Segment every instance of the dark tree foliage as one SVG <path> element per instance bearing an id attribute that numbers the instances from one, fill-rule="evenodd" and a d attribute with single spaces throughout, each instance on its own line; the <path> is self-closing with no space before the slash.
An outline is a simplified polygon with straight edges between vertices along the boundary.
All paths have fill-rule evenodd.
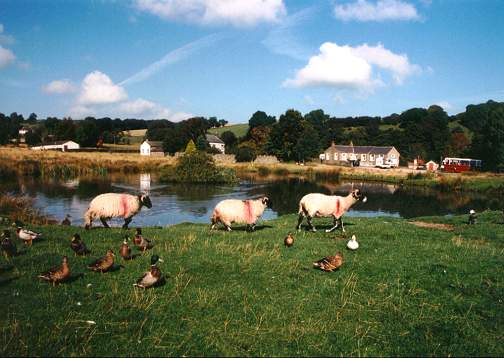
<path id="1" fill-rule="evenodd" d="M 250 162 L 256 159 L 256 154 L 253 148 L 247 147 L 241 147 L 237 149 L 235 156 L 237 162 Z"/>
<path id="2" fill-rule="evenodd" d="M 300 162 L 310 160 L 317 157 L 321 151 L 319 137 L 317 132 L 314 128 L 310 122 L 304 121 L 302 130 L 299 138 L 294 149 L 296 160 Z"/>
<path id="3" fill-rule="evenodd" d="M 54 136 L 56 140 L 75 140 L 76 138 L 76 126 L 74 122 L 70 119 L 62 119 L 64 120 L 58 122 L 55 126 L 54 131 Z"/>
<path id="4" fill-rule="evenodd" d="M 75 140 L 83 147 L 95 147 L 100 137 L 100 132 L 96 124 L 96 121 L 92 119 L 87 119 L 79 123 L 75 131 Z"/>
<path id="5" fill-rule="evenodd" d="M 195 143 L 196 147 L 197 150 L 204 151 L 208 151 L 210 148 L 210 146 L 204 135 L 199 135 Z"/>
<path id="6" fill-rule="evenodd" d="M 221 134 L 221 138 L 224 143 L 225 143 L 226 147 L 234 147 L 237 143 L 237 138 L 235 134 L 231 131 L 225 131 Z"/>
<path id="7" fill-rule="evenodd" d="M 285 161 L 297 160 L 296 159 L 295 147 L 303 129 L 302 123 L 303 117 L 300 112 L 292 109 L 290 109 L 280 116 L 278 123 L 274 124 L 273 127 L 268 145 L 268 152 Z"/>
<path id="8" fill-rule="evenodd" d="M 260 111 L 256 111 L 249 120 L 249 130 L 256 127 L 264 126 L 268 126 L 272 125 L 276 122 L 276 118 L 274 116 L 270 116 L 265 113 L 266 112 Z"/>
<path id="9" fill-rule="evenodd" d="M 172 155 L 179 151 L 184 151 L 186 145 L 188 141 L 182 132 L 181 128 L 175 126 L 175 127 L 164 129 L 163 150 L 168 153 Z"/>

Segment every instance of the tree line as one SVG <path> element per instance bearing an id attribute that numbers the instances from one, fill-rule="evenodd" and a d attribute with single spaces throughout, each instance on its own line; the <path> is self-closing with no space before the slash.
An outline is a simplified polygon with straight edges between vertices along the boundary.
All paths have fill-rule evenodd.
<path id="1" fill-rule="evenodd" d="M 256 111 L 248 121 L 249 127 L 245 136 L 238 139 L 232 131 L 224 131 L 220 136 L 226 145 L 226 152 L 236 154 L 238 160 L 249 161 L 262 154 L 274 155 L 284 161 L 307 161 L 318 157 L 331 143 L 360 145 L 395 146 L 400 153 L 403 164 L 416 158 L 439 161 L 444 157 L 470 157 L 483 160 L 484 170 L 504 170 L 504 102 L 489 101 L 481 104 L 467 106 L 464 112 L 450 116 L 440 106 L 434 105 L 427 108 L 412 108 L 400 113 L 382 117 L 363 116 L 338 118 L 329 115 L 320 109 L 303 114 L 295 109 L 289 109 L 277 118 L 262 111 Z M 227 120 L 214 118 L 195 117 L 176 123 L 163 119 L 156 120 L 105 118 L 88 117 L 82 120 L 51 117 L 41 120 L 33 113 L 26 119 L 14 112 L 8 116 L 0 113 L 0 145 L 19 137 L 19 128 L 29 126 L 30 130 L 25 137 L 27 144 L 33 145 L 50 140 L 74 140 L 83 146 L 94 146 L 98 143 L 124 143 L 128 141 L 122 131 L 137 129 L 147 129 L 146 138 L 152 141 L 161 141 L 165 152 L 172 154 L 185 149 L 190 140 L 200 150 L 212 152 L 205 138 L 208 129 L 227 125 Z"/>

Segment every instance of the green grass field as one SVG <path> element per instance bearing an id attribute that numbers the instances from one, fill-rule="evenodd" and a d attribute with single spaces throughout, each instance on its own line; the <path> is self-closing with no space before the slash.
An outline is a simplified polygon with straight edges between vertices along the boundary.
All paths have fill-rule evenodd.
<path id="1" fill-rule="evenodd" d="M 233 125 L 228 125 L 224 127 L 214 128 L 209 129 L 208 132 L 215 135 L 220 136 L 223 132 L 228 131 L 230 131 L 234 133 L 237 138 L 244 137 L 246 134 L 248 130 L 249 126 L 248 124 L 231 124 Z"/>
<path id="2" fill-rule="evenodd" d="M 94 229 L 87 232 L 80 228 L 57 226 L 33 227 L 43 232 L 45 238 L 13 259 L 0 258 L 0 300 L 2 311 L 0 322 L 0 356 L 120 355 L 229 356 L 383 356 L 400 355 L 443 356 L 504 355 L 504 228 L 500 212 L 484 212 L 473 227 L 465 223 L 467 217 L 425 218 L 416 220 L 443 223 L 450 231 L 415 226 L 402 219 L 386 218 L 345 218 L 347 233 L 326 234 L 321 229 L 329 224 L 329 220 L 314 220 L 320 231 L 296 233 L 294 247 L 283 247 L 283 237 L 295 227 L 296 217 L 292 214 L 266 223 L 252 234 L 238 229 L 230 233 L 222 231 L 209 232 L 208 225 L 182 224 L 162 229 L 144 227 L 144 234 L 155 239 L 155 247 L 149 254 L 128 262 L 118 261 L 116 271 L 103 274 L 88 272 L 84 266 L 111 247 L 117 252 L 124 232 L 120 229 Z M 165 260 L 160 266 L 167 279 L 163 286 L 144 291 L 131 286 L 148 267 L 150 253 L 159 254 Z M 55 288 L 35 278 L 37 274 L 59 263 L 65 253 L 70 259 L 72 279 Z M 312 262 L 338 251 L 343 253 L 345 261 L 339 272 L 327 273 L 312 269 Z M 87 258 L 73 257 L 69 248 L 70 236 L 78 231 L 93 253 Z M 345 250 L 346 239 L 355 232 L 361 246 L 355 253 Z"/>

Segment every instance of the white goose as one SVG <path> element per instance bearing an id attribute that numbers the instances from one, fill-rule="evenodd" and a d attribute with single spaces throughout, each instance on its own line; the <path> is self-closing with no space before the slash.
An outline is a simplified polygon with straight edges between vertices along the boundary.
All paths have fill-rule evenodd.
<path id="1" fill-rule="evenodd" d="M 347 248 L 351 250 L 357 250 L 359 248 L 359 244 L 356 239 L 356 236 L 354 235 L 353 234 L 350 240 L 349 240 L 347 244 Z"/>

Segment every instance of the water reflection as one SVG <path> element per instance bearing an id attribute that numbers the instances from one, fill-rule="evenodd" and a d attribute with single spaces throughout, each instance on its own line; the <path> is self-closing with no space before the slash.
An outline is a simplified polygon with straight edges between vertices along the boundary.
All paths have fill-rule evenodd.
<path id="1" fill-rule="evenodd" d="M 329 194 L 345 195 L 354 188 L 361 188 L 368 197 L 368 203 L 357 203 L 347 215 L 354 216 L 393 216 L 410 218 L 418 216 L 456 214 L 465 213 L 472 209 L 479 211 L 486 209 L 501 209 L 502 198 L 478 193 L 465 193 L 441 192 L 425 188 L 409 188 L 384 183 L 315 181 L 297 177 L 283 178 L 249 176 L 236 185 L 161 184 L 155 174 L 119 175 L 104 177 L 82 177 L 66 181 L 19 178 L 1 179 L 0 184 L 0 191 L 29 196 L 36 199 L 37 206 L 46 213 L 61 221 L 66 214 L 70 214 L 74 224 L 83 224 L 82 218 L 91 199 L 100 193 L 109 192 L 128 192 L 132 193 L 145 192 L 149 194 L 154 205 L 150 210 L 145 209 L 133 220 L 133 225 L 157 225 L 161 226 L 183 222 L 193 222 L 208 223 L 214 206 L 221 200 L 228 198 L 242 199 L 267 195 L 272 201 L 273 207 L 265 212 L 264 219 L 268 220 L 278 216 L 297 212 L 300 198 L 307 193 L 314 192 Z M 118 219 L 116 225 L 122 224 Z"/>

